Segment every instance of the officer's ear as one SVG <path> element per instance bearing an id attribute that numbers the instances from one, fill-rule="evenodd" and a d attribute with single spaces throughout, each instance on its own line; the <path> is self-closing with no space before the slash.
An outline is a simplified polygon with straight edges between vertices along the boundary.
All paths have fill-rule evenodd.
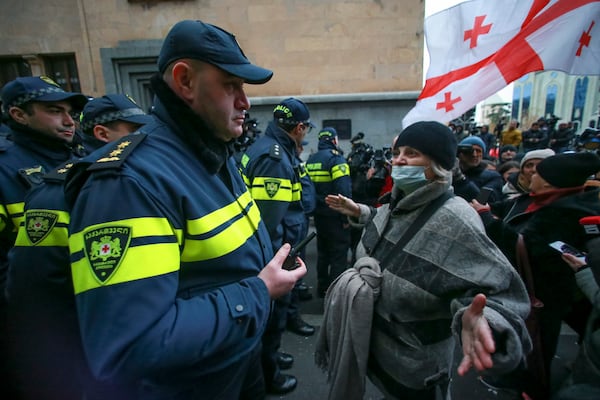
<path id="1" fill-rule="evenodd" d="M 195 70 L 194 65 L 190 60 L 182 59 L 173 64 L 171 72 L 172 76 L 171 85 L 174 92 L 184 99 L 187 103 L 191 103 L 194 99 L 195 95 L 195 87 L 200 81 Z"/>
<path id="2" fill-rule="evenodd" d="M 298 123 L 289 133 L 290 136 L 294 138 L 302 138 L 302 134 L 305 128 L 303 124 L 302 123 Z"/>
<path id="3" fill-rule="evenodd" d="M 27 115 L 28 115 L 26 111 L 19 107 L 13 106 L 11 107 L 10 107 L 8 111 L 8 115 L 16 122 L 23 125 L 27 125 L 27 120 L 28 122 Z"/>
<path id="4" fill-rule="evenodd" d="M 93 136 L 97 139 L 103 142 L 108 143 L 110 140 L 109 134 L 109 130 L 106 126 L 98 124 L 94 126 L 93 131 Z"/>

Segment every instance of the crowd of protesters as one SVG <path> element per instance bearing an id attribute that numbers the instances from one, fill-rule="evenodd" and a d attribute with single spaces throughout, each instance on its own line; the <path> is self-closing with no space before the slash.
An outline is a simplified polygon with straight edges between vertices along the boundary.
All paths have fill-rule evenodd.
<path id="1" fill-rule="evenodd" d="M 518 121 L 511 121 L 506 129 L 500 129 L 491 134 L 487 125 L 473 131 L 459 124 L 449 124 L 457 144 L 454 164 L 446 166 L 452 173 L 453 192 L 476 210 L 491 242 L 489 251 L 500 250 L 514 268 L 518 268 L 517 242 L 522 238 L 533 276 L 532 286 L 527 289 L 544 306 L 538 317 L 539 335 L 532 337 L 534 350 L 513 369 L 505 373 L 482 373 L 481 382 L 496 393 L 503 393 L 512 398 L 546 399 L 553 395 L 561 399 L 584 399 L 581 388 L 569 389 L 569 384 L 581 382 L 582 377 L 571 378 L 558 393 L 550 393 L 550 371 L 562 323 L 567 323 L 579 336 L 581 344 L 586 340 L 595 346 L 593 321 L 597 320 L 592 311 L 598 298 L 583 295 L 576 281 L 577 271 L 549 244 L 555 242 L 566 243 L 578 249 L 584 254 L 593 250 L 593 239 L 600 235 L 599 226 L 583 224 L 584 219 L 600 215 L 600 158 L 597 153 L 600 146 L 600 131 L 590 127 L 576 136 L 571 123 L 557 120 L 554 128 L 541 117 L 526 132 L 520 132 Z M 349 320 L 356 310 L 348 304 L 347 296 L 362 304 L 360 310 L 365 314 L 364 287 L 378 287 L 370 296 L 381 297 L 386 286 L 386 271 L 381 277 L 379 269 L 392 272 L 412 284 L 389 281 L 406 288 L 417 284 L 412 275 L 396 266 L 387 266 L 393 258 L 375 255 L 377 269 L 372 265 L 373 261 L 360 258 L 348 274 L 342 276 L 326 299 L 326 321 L 319 337 L 320 360 L 334 379 L 329 398 L 349 398 L 345 378 L 360 382 L 358 370 L 343 370 L 344 362 L 355 365 L 365 361 L 356 348 L 350 357 L 341 355 L 332 346 L 349 339 L 342 336 L 339 324 Z M 414 197 L 415 183 L 427 184 L 416 175 L 403 178 L 404 189 L 394 169 L 405 172 L 412 162 L 405 164 L 395 154 L 389 161 L 388 181 L 393 182 L 393 187 L 381 185 L 379 195 L 385 194 L 376 201 L 366 202 L 367 197 L 350 199 L 340 196 L 331 199 L 331 207 L 349 216 L 353 226 L 361 229 L 374 223 L 381 224 L 373 233 L 389 236 L 394 213 L 387 217 L 370 219 L 381 204 L 394 206 Z M 372 337 L 368 362 L 363 371 L 390 398 L 427 398 L 433 394 L 413 380 L 414 375 L 404 376 L 399 372 L 417 366 L 400 363 L 391 369 L 372 364 L 374 359 L 385 356 L 388 367 L 394 362 L 386 357 L 400 351 L 384 341 L 375 348 Z M 396 323 L 389 327 L 389 310 L 380 315 L 384 307 L 379 299 L 372 308 L 373 327 L 371 333 L 381 329 L 388 335 L 396 331 L 406 315 L 393 317 Z M 583 389 L 597 386 L 599 362 L 585 352 L 579 355 L 587 367 Z M 424 141 L 407 141 L 409 150 L 430 157 L 444 145 L 438 139 L 435 150 L 429 149 Z M 359 230 L 367 244 L 361 253 L 371 256 L 382 240 L 371 237 Z M 365 169 L 359 172 L 360 189 L 368 188 L 370 176 Z M 404 250 L 414 255 L 424 255 L 425 249 L 416 250 L 407 245 Z M 359 275 L 365 282 L 363 290 L 358 288 L 355 283 Z M 364 147 L 362 135 L 355 138 L 359 148 Z M 412 126 L 401 132 L 400 139 L 411 130 Z M 397 217 L 406 214 L 406 209 L 396 212 Z M 416 314 L 409 319 L 414 324 L 419 318 Z M 355 340 L 361 336 L 355 332 L 349 335 Z M 398 151 L 407 151 L 404 147 L 394 144 Z M 432 130 L 421 129 L 422 137 Z M 360 159 L 361 151 L 355 151 L 354 157 Z M 355 342 L 347 347 L 361 348 Z M 430 263 L 433 255 L 426 253 Z"/>

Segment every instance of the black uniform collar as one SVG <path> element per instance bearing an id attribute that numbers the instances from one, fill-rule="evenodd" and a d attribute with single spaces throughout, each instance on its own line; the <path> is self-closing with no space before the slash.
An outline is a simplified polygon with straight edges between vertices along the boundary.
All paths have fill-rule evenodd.
<path id="1" fill-rule="evenodd" d="M 265 131 L 265 136 L 269 136 L 275 139 L 290 156 L 291 159 L 295 158 L 296 152 L 296 143 L 288 133 L 277 125 L 274 121 L 270 121 Z"/>
<path id="2" fill-rule="evenodd" d="M 328 140 L 319 140 L 318 145 L 318 150 L 326 150 L 330 149 L 333 150 L 337 150 L 337 146 L 332 142 Z"/>
<path id="3" fill-rule="evenodd" d="M 9 121 L 9 125 L 12 131 L 11 138 L 14 143 L 22 147 L 42 155 L 46 158 L 63 161 L 72 158 L 74 146 L 79 147 L 79 143 L 75 143 L 77 138 L 74 134 L 74 143 L 70 144 L 62 139 L 52 137 L 44 134 L 32 129 L 27 126 L 17 123 L 13 121 Z"/>
<path id="4" fill-rule="evenodd" d="M 189 106 L 174 93 L 162 79 L 159 74 L 155 74 L 151 79 L 151 86 L 160 102 L 157 106 L 156 114 L 163 120 L 167 119 L 168 124 L 173 128 L 175 134 L 187 143 L 198 157 L 205 165 L 210 173 L 214 174 L 220 171 L 223 166 L 226 165 L 227 160 L 233 153 L 233 140 L 229 142 L 225 142 L 215 136 L 211 133 L 203 120 L 189 108 Z M 167 115 L 162 115 L 160 107 L 164 108 Z"/>

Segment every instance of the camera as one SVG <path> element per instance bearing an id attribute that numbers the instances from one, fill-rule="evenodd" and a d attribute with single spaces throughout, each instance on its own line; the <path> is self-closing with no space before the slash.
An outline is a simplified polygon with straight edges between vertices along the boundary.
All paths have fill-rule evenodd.
<path id="1" fill-rule="evenodd" d="M 350 139 L 350 143 L 354 145 L 360 143 L 364 138 L 365 134 L 362 132 L 358 132 L 357 135 L 356 135 Z"/>
<path id="2" fill-rule="evenodd" d="M 474 149 L 472 145 L 470 144 L 461 144 L 463 145 L 458 145 L 457 152 L 459 154 L 469 155 L 473 155 L 474 153 Z"/>
<path id="3" fill-rule="evenodd" d="M 254 118 L 250 118 L 250 114 L 246 112 L 245 119 L 243 125 L 243 131 L 242 135 L 235 139 L 233 143 L 236 152 L 245 152 L 248 147 L 253 144 L 260 135 L 262 131 L 258 129 L 259 122 Z"/>
<path id="4" fill-rule="evenodd" d="M 372 179 L 386 180 L 385 179 L 387 175 L 387 171 L 385 167 L 387 160 L 385 156 L 385 149 L 376 149 L 374 153 L 370 162 L 371 163 L 371 167 L 375 169 Z"/>
<path id="5" fill-rule="evenodd" d="M 348 164 L 350 168 L 351 177 L 352 176 L 358 173 L 363 173 L 368 169 L 370 165 L 370 161 L 373 155 L 373 150 L 372 146 L 361 141 L 362 139 L 352 144 L 352 148 L 347 158 Z"/>

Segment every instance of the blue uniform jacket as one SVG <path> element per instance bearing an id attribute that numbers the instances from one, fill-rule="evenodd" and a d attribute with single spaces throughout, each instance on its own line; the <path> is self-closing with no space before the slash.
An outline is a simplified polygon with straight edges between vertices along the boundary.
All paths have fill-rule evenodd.
<path id="1" fill-rule="evenodd" d="M 317 201 L 316 204 L 315 214 L 328 215 L 339 215 L 339 213 L 330 209 L 325 202 L 325 197 L 330 194 L 341 194 L 350 198 L 352 197 L 352 183 L 350 175 L 350 169 L 346 160 L 340 153 L 332 142 L 325 140 L 320 140 L 318 147 L 319 151 L 309 156 L 306 166 L 309 175 L 315 186 L 316 196 Z"/>
<path id="2" fill-rule="evenodd" d="M 44 176 L 44 182 L 30 190 L 25 197 L 25 216 L 20 226 L 14 247 L 9 251 L 9 265 L 6 289 L 8 314 L 11 326 L 12 348 L 18 356 L 18 363 L 23 368 L 22 379 L 36 382 L 38 392 L 50 397 L 63 398 L 81 397 L 84 389 L 91 390 L 91 374 L 85 360 L 80 338 L 71 277 L 68 238 L 69 215 L 66 211 L 63 187 L 64 178 L 71 161 Z"/>
<path id="3" fill-rule="evenodd" d="M 12 129 L 11 136 L 13 142 L 12 146 L 3 147 L 4 151 L 0 151 L 0 290 L 4 291 L 6 276 L 8 267 L 7 254 L 14 243 L 19 225 L 23 219 L 24 201 L 27 190 L 41 183 L 43 174 L 57 167 L 64 162 L 74 157 L 73 148 L 64 141 L 43 136 L 24 127 L 21 129 Z"/>
<path id="4" fill-rule="evenodd" d="M 122 389 L 96 386 L 85 360 L 79 332 L 71 272 L 68 242 L 68 227 L 70 219 L 64 194 L 64 182 L 68 171 L 75 161 L 67 161 L 56 169 L 43 175 L 43 182 L 29 190 L 25 196 L 24 217 L 20 224 L 14 246 L 9 252 L 9 266 L 6 290 L 11 326 L 14 332 L 14 344 L 21 364 L 26 366 L 25 379 L 38 380 L 40 393 L 53 397 L 73 398 L 86 391 L 89 398 L 94 398 L 93 393 L 100 391 L 105 395 L 113 395 Z M 87 150 L 95 149 L 106 143 L 89 138 Z M 39 382 L 40 375 L 45 384 Z M 63 368 L 55 368 L 59 363 Z M 72 371 L 78 371 L 75 376 Z"/>
<path id="5" fill-rule="evenodd" d="M 300 179 L 302 190 L 302 202 L 304 211 L 307 216 L 312 215 L 316 207 L 316 193 L 314 184 L 311 179 L 306 169 L 306 164 L 301 161 L 300 168 Z"/>
<path id="6" fill-rule="evenodd" d="M 73 280 L 83 345 L 92 371 L 97 378 L 114 380 L 139 379 L 164 387 L 193 385 L 197 378 L 212 372 L 227 373 L 227 367 L 258 347 L 269 314 L 270 298 L 265 284 L 257 275 L 272 257 L 268 233 L 258 211 L 231 157 L 222 165 L 230 187 L 214 171 L 209 173 L 208 164 L 183 138 L 185 133 L 167 113 L 162 103 L 156 98 L 154 105 L 155 121 L 144 126 L 142 134 L 129 136 L 130 140 L 121 141 L 86 169 L 73 167 L 66 184 L 67 201 L 72 204 L 69 242 Z"/>
<path id="7" fill-rule="evenodd" d="M 253 197 L 257 203 L 270 235 L 274 252 L 285 243 L 289 243 L 293 246 L 303 239 L 303 234 L 306 218 L 302 201 L 301 166 L 300 161 L 296 156 L 296 144 L 290 136 L 273 122 L 268 125 L 264 135 L 251 145 L 242 158 L 242 170 Z"/>

